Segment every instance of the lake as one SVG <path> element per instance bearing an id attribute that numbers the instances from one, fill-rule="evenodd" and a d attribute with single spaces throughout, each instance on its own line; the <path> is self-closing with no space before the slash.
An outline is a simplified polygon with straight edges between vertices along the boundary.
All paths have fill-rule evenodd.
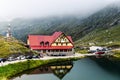
<path id="1" fill-rule="evenodd" d="M 70 61 L 62 62 L 41 66 L 37 68 L 23 73 L 11 80 L 120 80 L 120 67 L 116 64 L 114 64 L 114 63 L 107 60 L 99 59 L 94 60 L 87 58 L 85 58 L 80 60 L 74 61 Z"/>

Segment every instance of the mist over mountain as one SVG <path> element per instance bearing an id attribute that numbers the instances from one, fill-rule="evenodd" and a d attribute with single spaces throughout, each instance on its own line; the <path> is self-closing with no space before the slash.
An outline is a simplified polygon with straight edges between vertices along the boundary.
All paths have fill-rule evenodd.
<path id="1" fill-rule="evenodd" d="M 98 11 L 103 8 L 109 4 L 114 3 L 112 2 L 116 2 L 116 0 L 1 0 L 0 3 L 0 21 L 10 21 L 16 18 L 39 18 L 37 17 L 41 18 L 53 16 L 65 16 L 69 15 L 69 16 L 73 15 L 84 16 L 88 15 L 88 16 Z"/>
<path id="2" fill-rule="evenodd" d="M 81 43 L 85 42 L 84 43 L 96 42 L 94 43 L 102 43 L 106 44 L 110 42 L 117 44 L 119 44 L 120 40 L 120 36 L 119 38 L 120 32 L 119 33 L 120 27 L 120 6 L 117 4 L 120 4 L 120 2 L 116 3 L 115 3 L 108 6 L 100 11 L 96 13 L 84 20 L 85 22 L 82 24 L 86 26 L 87 29 L 88 27 L 88 30 L 86 30 L 83 32 L 88 31 L 86 35 L 85 35 L 80 39 L 75 43 L 77 43 L 81 44 Z"/>
<path id="3" fill-rule="evenodd" d="M 110 29 L 111 33 L 109 34 L 113 34 L 113 32 L 117 30 L 119 29 L 120 21 L 120 8 L 117 1 L 117 3 L 112 4 L 100 10 L 95 13 L 88 16 L 82 17 L 80 15 L 74 16 L 65 16 L 57 17 L 59 16 L 54 17 L 38 18 L 25 19 L 21 18 L 15 19 L 13 21 L 7 22 L 1 22 L 0 29 L 1 27 L 0 32 L 5 35 L 5 31 L 7 28 L 6 24 L 10 23 L 12 28 L 13 36 L 25 42 L 26 42 L 27 36 L 29 34 L 46 34 L 50 35 L 54 32 L 57 31 L 61 31 L 66 33 L 67 34 L 72 36 L 74 41 L 77 41 L 77 43 L 86 42 L 99 42 L 104 40 L 104 42 L 112 41 L 116 41 L 111 38 L 113 38 L 113 36 L 109 36 L 107 35 L 99 38 L 98 35 L 100 36 L 104 35 L 99 33 L 103 33 Z M 114 38 L 117 41 L 119 41 L 118 34 L 120 34 L 118 31 L 114 34 Z M 112 32 L 113 28 L 115 30 Z M 105 37 L 109 37 L 109 39 L 107 38 Z M 104 36 L 106 34 L 105 32 Z"/>
<path id="4" fill-rule="evenodd" d="M 27 35 L 30 34 L 51 34 L 55 31 L 62 31 L 62 28 L 65 27 L 67 28 L 74 27 L 74 25 L 69 25 L 73 23 L 74 24 L 80 24 L 80 21 L 84 18 L 78 18 L 74 16 L 67 16 L 63 17 L 54 17 L 40 18 L 24 19 L 20 19 L 20 18 L 12 20 L 14 21 L 8 22 L 1 22 L 0 25 L 1 23 L 0 28 L 0 33 L 4 35 L 6 34 L 6 31 L 9 23 L 11 24 L 11 28 L 12 30 L 13 36 L 21 40 L 26 41 Z M 58 29 L 56 28 L 60 28 L 60 30 Z M 52 29 L 53 28 L 55 29 Z"/>

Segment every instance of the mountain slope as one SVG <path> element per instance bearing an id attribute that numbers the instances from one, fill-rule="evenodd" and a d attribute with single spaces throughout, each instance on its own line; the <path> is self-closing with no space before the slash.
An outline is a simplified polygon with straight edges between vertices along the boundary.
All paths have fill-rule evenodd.
<path id="1" fill-rule="evenodd" d="M 102 44 L 100 43 L 106 44 L 110 43 L 108 42 L 116 44 L 117 42 L 119 45 L 120 41 L 119 37 L 120 33 L 119 31 L 120 29 L 120 7 L 115 5 L 113 6 L 114 5 L 110 6 L 106 8 L 91 16 L 87 19 L 83 25 L 85 24 L 87 28 L 89 28 L 91 31 L 86 34 L 88 35 L 86 35 L 77 41 L 76 40 L 76 44 L 80 45 L 80 44 L 84 43 L 86 44 L 91 43 L 95 43 Z M 89 25 L 90 27 L 87 26 Z"/>
<path id="2" fill-rule="evenodd" d="M 80 32 L 81 36 L 85 34 L 87 34 L 95 30 L 99 30 L 97 31 L 108 29 L 114 26 L 115 25 L 119 24 L 120 14 L 119 8 L 118 10 L 115 6 L 114 8 L 108 7 L 110 8 L 106 8 L 91 16 L 85 20 L 83 24 L 79 25 L 84 27 L 84 29 Z"/>
<path id="3" fill-rule="evenodd" d="M 96 13 L 88 17 L 84 18 L 76 18 L 80 16 L 75 17 L 71 16 L 63 17 L 52 17 L 40 19 L 17 19 L 10 22 L 13 29 L 13 36 L 17 37 L 16 38 L 21 40 L 25 42 L 28 34 L 51 34 L 55 31 L 61 31 L 66 33 L 67 34 L 72 36 L 73 40 L 78 42 L 82 40 L 84 43 L 86 39 L 84 38 L 90 37 L 94 34 L 99 35 L 98 32 L 103 31 L 109 29 L 113 27 L 118 27 L 116 26 L 120 24 L 120 7 L 115 5 L 110 5 Z M 120 34 L 118 33 L 117 33 L 115 34 Z M 87 41 L 89 41 L 88 39 Z M 1 31 L 2 33 L 2 30 Z M 107 40 L 106 41 L 107 43 Z"/>
<path id="4" fill-rule="evenodd" d="M 28 53 L 31 51 L 23 45 L 25 44 L 13 38 L 12 39 L 11 41 L 7 41 L 6 38 L 5 38 L 2 36 L 0 36 L 0 57 L 6 57 L 13 54 L 23 54 Z"/>
<path id="5" fill-rule="evenodd" d="M 120 45 L 120 35 L 119 37 L 120 33 L 120 25 L 115 25 L 117 26 L 114 26 L 106 30 L 95 30 L 87 35 L 81 39 L 75 42 L 77 45 L 81 45 L 81 44 L 85 45 L 89 43 L 94 43 L 98 45 Z"/>
<path id="6" fill-rule="evenodd" d="M 22 30 L 24 32 L 23 33 L 28 31 L 28 33 L 33 34 L 51 34 L 55 31 L 62 31 L 66 33 L 67 34 L 72 36 L 74 41 L 76 41 L 82 38 L 88 34 L 89 33 L 96 31 L 106 30 L 112 27 L 117 27 L 114 25 L 118 25 L 120 22 L 120 8 L 117 6 L 111 6 L 111 5 L 107 7 L 92 15 L 87 18 L 83 19 L 81 19 L 73 17 L 59 18 L 54 18 L 54 19 L 52 18 L 48 20 L 48 22 L 42 24 L 44 24 L 49 26 L 45 28 L 43 26 L 42 30 L 40 27 L 34 27 L 34 28 L 30 30 L 27 28 L 26 27 L 26 31 Z M 16 32 L 21 32 L 21 30 L 19 31 Z M 46 18 L 45 21 L 47 20 Z M 26 33 L 26 35 L 25 38 L 27 35 Z M 40 26 L 42 26 L 41 24 Z M 31 28 L 30 26 L 29 28 Z"/>
<path id="7" fill-rule="evenodd" d="M 24 41 L 25 42 L 27 38 L 27 35 L 30 34 L 49 34 L 49 35 L 53 33 L 55 31 L 61 31 L 66 32 L 68 30 L 70 31 L 72 27 L 76 26 L 76 25 L 80 24 L 81 20 L 81 18 L 77 18 L 73 16 L 68 16 L 66 17 L 51 17 L 39 19 L 40 18 L 36 19 L 16 19 L 10 22 L 12 30 L 13 36 L 20 40 Z M 5 35 L 6 32 L 5 32 L 7 28 L 7 24 L 9 23 L 5 22 L 7 23 L 3 22 L 5 23 L 0 23 L 0 33 Z M 5 26 L 6 24 L 6 28 Z"/>

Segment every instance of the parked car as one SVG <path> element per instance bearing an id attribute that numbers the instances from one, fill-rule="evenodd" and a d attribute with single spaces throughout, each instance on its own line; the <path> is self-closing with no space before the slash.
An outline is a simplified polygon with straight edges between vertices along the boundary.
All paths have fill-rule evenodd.
<path id="1" fill-rule="evenodd" d="M 7 60 L 4 58 L 0 58 L 0 62 L 5 62 Z"/>
<path id="2" fill-rule="evenodd" d="M 22 60 L 27 58 L 23 55 L 18 56 L 16 59 L 18 60 Z"/>
<path id="3" fill-rule="evenodd" d="M 31 59 L 34 58 L 30 55 L 27 55 L 26 58 L 27 59 Z"/>
<path id="4" fill-rule="evenodd" d="M 104 54 L 106 52 L 102 51 L 97 51 L 99 52 L 95 52 L 95 54 Z"/>
<path id="5" fill-rule="evenodd" d="M 39 58 L 39 56 L 37 55 L 33 55 L 32 58 Z"/>
<path id="6" fill-rule="evenodd" d="M 62 53 L 60 53 L 59 56 L 66 56 L 66 54 Z"/>
<path id="7" fill-rule="evenodd" d="M 41 53 L 39 54 L 42 59 L 44 55 Z"/>
<path id="8" fill-rule="evenodd" d="M 6 60 L 10 61 L 14 61 L 17 60 L 13 57 L 10 57 Z"/>
<path id="9" fill-rule="evenodd" d="M 88 50 L 88 53 L 92 53 L 96 52 L 96 50 Z"/>

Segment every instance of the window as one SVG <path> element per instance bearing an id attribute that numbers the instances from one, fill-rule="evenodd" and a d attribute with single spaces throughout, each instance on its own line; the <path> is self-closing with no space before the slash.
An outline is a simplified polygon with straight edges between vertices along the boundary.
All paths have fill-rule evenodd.
<path id="1" fill-rule="evenodd" d="M 65 52 L 67 52 L 66 48 L 64 51 Z"/>
<path id="2" fill-rule="evenodd" d="M 50 50 L 47 51 L 50 52 Z"/>
<path id="3" fill-rule="evenodd" d="M 58 42 L 60 42 L 60 39 L 58 39 Z"/>
<path id="4" fill-rule="evenodd" d="M 64 42 L 66 42 L 66 39 L 64 37 Z"/>
<path id="5" fill-rule="evenodd" d="M 55 44 L 58 45 L 58 43 Z"/>
<path id="6" fill-rule="evenodd" d="M 51 50 L 51 52 L 54 52 L 54 50 Z"/>
<path id="7" fill-rule="evenodd" d="M 63 38 L 62 37 L 61 42 L 65 42 Z"/>
<path id="8" fill-rule="evenodd" d="M 39 43 L 41 44 L 39 45 L 44 46 L 44 42 L 43 41 Z"/>
<path id="9" fill-rule="evenodd" d="M 66 43 L 66 47 L 68 44 L 69 43 Z"/>
<path id="10" fill-rule="evenodd" d="M 70 53 L 72 50 L 73 49 L 69 49 Z"/>
<path id="11" fill-rule="evenodd" d="M 56 50 L 56 52 L 59 52 L 59 50 Z"/>
<path id="12" fill-rule="evenodd" d="M 60 50 L 60 52 L 63 52 L 63 50 Z"/>
<path id="13" fill-rule="evenodd" d="M 46 44 L 44 45 L 49 46 L 49 42 L 48 41 L 44 43 Z"/>

